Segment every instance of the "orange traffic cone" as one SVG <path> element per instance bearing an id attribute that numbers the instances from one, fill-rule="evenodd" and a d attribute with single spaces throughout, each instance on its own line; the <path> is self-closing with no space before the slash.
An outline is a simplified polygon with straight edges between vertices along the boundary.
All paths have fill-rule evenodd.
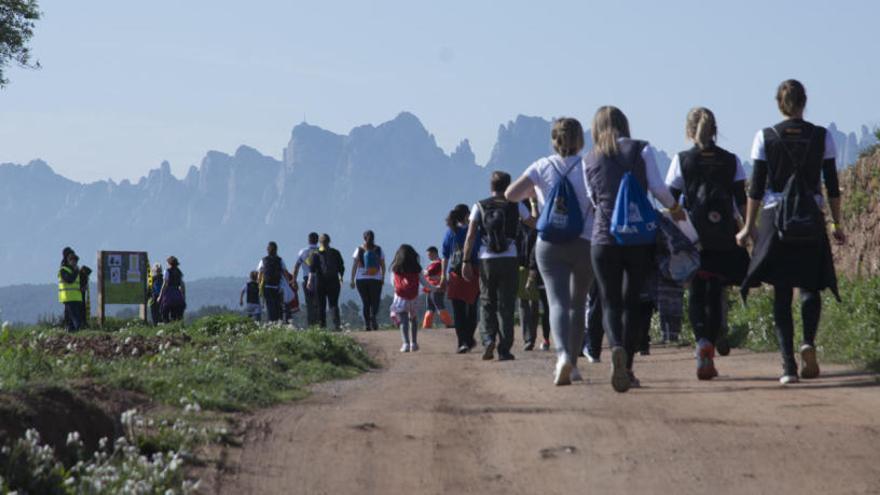
<path id="1" fill-rule="evenodd" d="M 444 324 L 446 328 L 450 328 L 454 326 L 453 321 L 451 316 L 447 310 L 444 309 L 440 311 L 440 318 L 441 320 Z"/>
<path id="2" fill-rule="evenodd" d="M 422 324 L 422 329 L 428 329 L 432 328 L 433 324 L 433 312 L 429 311 L 426 311 L 424 315 L 423 321 Z"/>

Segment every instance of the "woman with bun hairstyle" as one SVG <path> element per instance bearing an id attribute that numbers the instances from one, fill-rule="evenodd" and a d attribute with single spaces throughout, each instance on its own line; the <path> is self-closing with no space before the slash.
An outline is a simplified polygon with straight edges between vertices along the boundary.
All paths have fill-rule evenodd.
<path id="1" fill-rule="evenodd" d="M 757 132 L 752 147 L 753 170 L 749 189 L 745 225 L 737 235 L 737 242 L 744 247 L 755 234 L 756 239 L 748 272 L 741 289 L 744 298 L 752 284 L 763 282 L 772 285 L 774 293 L 773 314 L 782 358 L 783 372 L 779 382 L 784 385 L 799 381 L 798 368 L 793 347 L 794 329 L 791 307 L 794 289 L 799 288 L 803 329 L 803 340 L 800 350 L 801 363 L 800 378 L 809 379 L 819 377 L 815 343 L 821 312 L 821 291 L 829 288 L 838 300 L 837 281 L 823 210 L 825 201 L 821 187 L 824 182 L 831 219 L 832 237 L 840 245 L 847 239 L 841 227 L 841 200 L 835 160 L 836 152 L 833 139 L 826 129 L 803 120 L 807 97 L 804 86 L 797 80 L 789 79 L 779 84 L 776 95 L 777 106 L 785 118 L 782 122 Z M 787 212 L 797 210 L 800 222 L 790 222 Z"/>

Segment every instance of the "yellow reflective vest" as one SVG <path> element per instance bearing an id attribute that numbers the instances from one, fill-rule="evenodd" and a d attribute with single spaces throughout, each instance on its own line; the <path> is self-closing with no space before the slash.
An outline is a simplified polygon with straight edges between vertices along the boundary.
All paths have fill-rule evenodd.
<path id="1" fill-rule="evenodd" d="M 62 276 L 62 272 L 65 272 L 73 274 L 74 272 L 72 268 L 68 266 L 62 266 L 58 273 L 59 302 L 63 303 L 74 302 L 83 302 L 83 298 L 80 286 L 80 276 L 77 271 L 75 281 L 69 283 L 64 282 Z"/>

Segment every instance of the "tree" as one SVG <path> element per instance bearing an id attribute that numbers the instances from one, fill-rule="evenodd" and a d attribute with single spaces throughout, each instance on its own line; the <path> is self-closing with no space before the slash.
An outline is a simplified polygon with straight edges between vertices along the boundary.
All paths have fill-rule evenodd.
<path id="1" fill-rule="evenodd" d="M 20 67 L 35 69 L 39 68 L 39 62 L 31 62 L 31 54 L 28 44 L 33 34 L 34 25 L 41 15 L 37 0 L 0 0 L 0 88 L 4 87 L 8 82 L 3 69 L 14 63 Z"/>

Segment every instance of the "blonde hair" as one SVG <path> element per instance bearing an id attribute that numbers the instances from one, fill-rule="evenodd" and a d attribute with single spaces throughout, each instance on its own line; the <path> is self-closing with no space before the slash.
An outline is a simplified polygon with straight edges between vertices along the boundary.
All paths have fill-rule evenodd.
<path id="1" fill-rule="evenodd" d="M 630 138 L 630 133 L 628 121 L 624 114 L 619 108 L 612 106 L 602 106 L 597 111 L 593 119 L 591 129 L 591 136 L 594 144 L 594 148 L 598 153 L 606 156 L 610 156 L 619 153 L 619 148 L 617 142 L 619 138 Z"/>
<path id="2" fill-rule="evenodd" d="M 717 134 L 717 127 L 714 114 L 708 109 L 704 107 L 695 107 L 689 111 L 686 121 L 686 130 L 687 138 L 691 140 L 701 149 L 706 149 L 714 144 Z"/>
<path id="3" fill-rule="evenodd" d="M 584 146 L 584 135 L 582 126 L 579 121 L 573 118 L 562 117 L 556 120 L 553 125 L 551 132 L 551 139 L 554 150 L 562 157 L 566 157 L 576 155 Z"/>

